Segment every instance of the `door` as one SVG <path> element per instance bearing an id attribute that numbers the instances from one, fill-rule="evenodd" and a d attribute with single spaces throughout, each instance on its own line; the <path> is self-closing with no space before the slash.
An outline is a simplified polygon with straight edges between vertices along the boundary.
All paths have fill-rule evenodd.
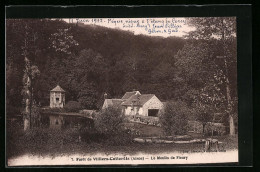
<path id="1" fill-rule="evenodd" d="M 148 116 L 157 117 L 158 115 L 159 109 L 148 109 Z"/>

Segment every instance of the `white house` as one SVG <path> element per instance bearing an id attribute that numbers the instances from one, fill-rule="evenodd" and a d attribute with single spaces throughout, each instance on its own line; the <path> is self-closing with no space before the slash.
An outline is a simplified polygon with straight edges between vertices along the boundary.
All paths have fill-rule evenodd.
<path id="1" fill-rule="evenodd" d="M 119 106 L 121 107 L 124 114 L 127 115 L 133 115 L 150 116 L 157 117 L 160 113 L 163 108 L 163 103 L 153 94 L 142 94 L 138 91 L 134 91 L 130 92 L 126 92 L 122 98 L 120 99 L 105 99 L 102 109 L 112 106 Z"/>

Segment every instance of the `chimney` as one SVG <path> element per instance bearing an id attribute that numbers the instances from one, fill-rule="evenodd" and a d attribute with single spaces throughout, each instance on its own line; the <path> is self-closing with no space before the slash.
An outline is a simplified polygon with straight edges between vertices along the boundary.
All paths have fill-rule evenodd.
<path id="1" fill-rule="evenodd" d="M 140 105 L 140 96 L 141 95 L 137 94 L 137 104 Z"/>
<path id="2" fill-rule="evenodd" d="M 107 93 L 104 93 L 104 99 L 107 99 Z"/>

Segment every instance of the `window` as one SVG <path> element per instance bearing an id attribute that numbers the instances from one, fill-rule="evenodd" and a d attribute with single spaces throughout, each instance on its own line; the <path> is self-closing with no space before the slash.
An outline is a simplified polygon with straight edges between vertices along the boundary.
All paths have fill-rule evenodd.
<path id="1" fill-rule="evenodd" d="M 59 98 L 56 98 L 56 102 L 59 102 Z"/>

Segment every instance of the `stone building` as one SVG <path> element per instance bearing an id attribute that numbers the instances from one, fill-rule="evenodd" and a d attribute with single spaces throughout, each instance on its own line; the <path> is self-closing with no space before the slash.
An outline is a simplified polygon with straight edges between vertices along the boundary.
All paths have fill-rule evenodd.
<path id="1" fill-rule="evenodd" d="M 161 112 L 163 108 L 163 103 L 153 94 L 142 94 L 138 91 L 133 91 L 131 92 L 126 92 L 122 98 L 120 99 L 105 99 L 102 109 L 104 109 L 111 106 L 118 106 L 123 109 L 122 110 L 125 115 L 136 115 L 147 116 L 158 117 Z"/>
<path id="2" fill-rule="evenodd" d="M 63 108 L 65 104 L 65 92 L 58 84 L 55 88 L 50 91 L 50 108 Z"/>

